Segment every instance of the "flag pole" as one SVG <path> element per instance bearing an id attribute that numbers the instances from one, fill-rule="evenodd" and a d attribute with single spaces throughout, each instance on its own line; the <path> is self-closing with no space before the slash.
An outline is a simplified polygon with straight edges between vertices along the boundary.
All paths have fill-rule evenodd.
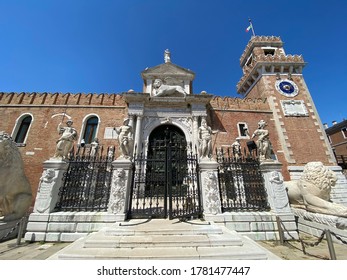
<path id="1" fill-rule="evenodd" d="M 251 27 L 253 36 L 255 36 L 255 33 L 253 25 L 251 20 L 249 17 L 249 22 Z"/>

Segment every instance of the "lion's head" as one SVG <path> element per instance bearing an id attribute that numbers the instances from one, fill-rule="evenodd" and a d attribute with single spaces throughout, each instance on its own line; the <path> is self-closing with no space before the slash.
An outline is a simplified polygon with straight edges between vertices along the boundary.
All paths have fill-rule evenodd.
<path id="1" fill-rule="evenodd" d="M 320 190 L 320 194 L 326 197 L 330 196 L 330 192 L 332 187 L 336 184 L 337 180 L 337 178 L 334 172 L 328 168 L 329 167 L 324 166 L 322 162 L 310 162 L 305 165 L 302 175 L 300 179 L 302 181 L 308 182 L 316 187 Z"/>
<path id="2" fill-rule="evenodd" d="M 13 168 L 17 166 L 20 167 L 22 166 L 22 162 L 20 153 L 15 143 L 9 136 L 9 135 L 3 132 L 0 132 L 0 168 L 9 167 Z"/>
<path id="3" fill-rule="evenodd" d="M 153 85 L 155 89 L 159 89 L 160 87 L 163 83 L 161 79 L 156 79 L 153 84 Z"/>

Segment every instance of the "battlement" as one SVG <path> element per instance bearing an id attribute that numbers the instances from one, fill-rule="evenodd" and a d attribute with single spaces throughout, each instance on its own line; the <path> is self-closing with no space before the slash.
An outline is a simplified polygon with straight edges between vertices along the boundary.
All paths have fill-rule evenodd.
<path id="1" fill-rule="evenodd" d="M 110 94 L 102 93 L 98 94 L 94 93 L 46 93 L 48 92 L 40 93 L 34 92 L 30 93 L 26 92 L 16 93 L 12 92 L 10 93 L 0 92 L 0 105 L 14 105 L 42 106 L 68 105 L 73 106 L 127 106 L 123 98 L 122 94 Z"/>
<path id="2" fill-rule="evenodd" d="M 241 68 L 245 63 L 244 63 L 247 58 L 248 58 L 254 47 L 259 47 L 271 45 L 271 46 L 282 47 L 283 43 L 280 37 L 272 36 L 252 36 L 252 37 L 248 43 L 243 53 L 240 58 L 240 64 Z"/>
<path id="3" fill-rule="evenodd" d="M 214 110 L 252 110 L 256 111 L 263 110 L 270 110 L 268 103 L 266 99 L 267 98 L 241 98 L 225 97 L 215 96 L 210 102 L 211 105 Z"/>
<path id="4" fill-rule="evenodd" d="M 302 55 L 286 55 L 286 54 L 283 48 L 283 43 L 280 37 L 268 36 L 254 36 L 249 42 L 244 51 L 240 59 L 240 64 L 242 68 L 243 74 L 236 86 L 238 94 L 247 94 L 248 91 L 257 80 L 261 76 L 265 74 L 301 74 L 302 70 L 305 65 L 305 62 Z"/>

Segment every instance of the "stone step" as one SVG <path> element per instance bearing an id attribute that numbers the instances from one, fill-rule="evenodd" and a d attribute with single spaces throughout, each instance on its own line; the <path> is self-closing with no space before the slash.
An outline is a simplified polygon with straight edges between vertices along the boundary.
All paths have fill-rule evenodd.
<path id="1" fill-rule="evenodd" d="M 84 242 L 83 240 L 75 241 L 74 246 L 69 248 L 69 246 L 65 248 L 57 254 L 53 255 L 48 259 L 55 260 L 105 260 L 109 259 L 130 260 L 147 260 L 151 259 L 156 260 L 187 260 L 210 259 L 252 260 L 257 260 L 280 259 L 271 253 L 264 250 L 251 242 L 243 242 L 242 247 L 238 246 L 212 247 L 170 247 L 134 248 L 83 248 Z"/>
<path id="2" fill-rule="evenodd" d="M 277 257 L 255 243 L 254 241 L 226 228 L 227 227 L 217 225 L 212 222 L 200 221 L 184 222 L 180 222 L 176 220 L 155 220 L 147 221 L 131 220 L 133 221 L 122 223 L 117 223 L 111 227 L 105 228 L 95 233 L 89 235 L 76 241 L 48 259 L 51 259 L 121 259 L 182 259 L 186 260 L 207 259 L 225 259 L 244 260 L 249 259 L 253 260 L 264 259 L 279 259 Z"/>
<path id="3" fill-rule="evenodd" d="M 84 248 L 126 248 L 149 247 L 192 247 L 203 246 L 207 247 L 218 246 L 242 246 L 242 240 L 236 235 L 215 234 L 183 235 L 178 235 L 174 234 L 170 235 L 143 235 L 121 236 L 110 236 L 104 235 L 100 232 L 89 236 L 91 237 L 85 241 Z"/>
<path id="4" fill-rule="evenodd" d="M 217 226 L 212 222 L 199 221 L 197 222 L 181 222 L 173 220 L 150 220 L 152 221 L 142 223 L 128 222 L 116 223 L 114 226 L 103 229 L 105 236 L 121 236 L 128 235 L 126 236 L 137 235 L 189 235 L 214 234 L 223 234 L 222 229 L 218 226 Z M 161 223 L 157 221 L 164 221 Z"/>

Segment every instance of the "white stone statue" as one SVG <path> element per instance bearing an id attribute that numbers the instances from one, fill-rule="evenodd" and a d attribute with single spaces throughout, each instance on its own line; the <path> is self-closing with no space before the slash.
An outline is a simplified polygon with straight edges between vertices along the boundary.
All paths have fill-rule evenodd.
<path id="1" fill-rule="evenodd" d="M 285 186 L 288 192 L 289 201 L 292 207 L 301 208 L 311 212 L 337 216 L 342 217 L 347 217 L 347 207 L 330 201 L 331 188 L 336 184 L 337 178 L 334 172 L 320 162 L 309 162 L 304 168 L 301 178 L 297 180 L 285 182 Z"/>
<path id="2" fill-rule="evenodd" d="M 77 140 L 77 133 L 76 129 L 72 127 L 73 121 L 69 118 L 66 122 L 66 126 L 62 128 L 62 123 L 59 123 L 58 128 L 57 127 L 58 132 L 61 136 L 57 141 L 56 150 L 54 156 L 54 158 L 59 158 L 64 159 L 64 160 L 68 158 L 69 153 L 71 150 L 75 141 Z"/>
<path id="3" fill-rule="evenodd" d="M 182 86 L 174 85 L 164 85 L 161 79 L 156 79 L 153 83 L 153 96 L 166 96 L 174 93 L 177 92 L 183 95 L 184 96 L 186 96 L 187 93 L 185 91 Z"/>
<path id="4" fill-rule="evenodd" d="M 218 131 L 213 131 L 210 126 L 208 126 L 205 118 L 202 118 L 201 123 L 201 125 L 198 130 L 199 140 L 199 150 L 200 158 L 211 158 L 212 156 L 212 134 L 216 133 Z"/>
<path id="5" fill-rule="evenodd" d="M 91 144 L 91 148 L 90 155 L 92 157 L 94 157 L 98 155 L 99 147 L 99 142 L 98 138 L 95 138 Z"/>
<path id="6" fill-rule="evenodd" d="M 9 221 L 18 219 L 24 216 L 31 204 L 32 196 L 32 192 L 30 184 L 24 172 L 22 157 L 16 145 L 8 135 L 3 132 L 0 132 L 0 220 Z"/>
<path id="7" fill-rule="evenodd" d="M 258 129 L 255 130 L 251 138 L 258 137 L 258 139 L 256 142 L 259 156 L 259 160 L 262 161 L 273 160 L 271 156 L 272 145 L 269 139 L 269 131 L 265 128 L 267 124 L 264 120 L 260 120 L 258 123 Z"/>
<path id="8" fill-rule="evenodd" d="M 118 140 L 121 152 L 121 157 L 128 158 L 130 158 L 133 141 L 133 137 L 132 128 L 129 124 L 129 119 L 128 118 L 124 119 L 123 124 L 120 128 L 115 128 L 116 131 L 118 135 Z"/>
<path id="9" fill-rule="evenodd" d="M 171 56 L 169 55 L 171 55 L 169 50 L 167 48 L 164 53 L 164 62 L 166 63 L 171 62 Z"/>
<path id="10" fill-rule="evenodd" d="M 237 137 L 234 143 L 231 144 L 233 145 L 231 145 L 234 158 L 237 160 L 241 158 L 242 154 L 240 140 L 241 139 Z"/>

